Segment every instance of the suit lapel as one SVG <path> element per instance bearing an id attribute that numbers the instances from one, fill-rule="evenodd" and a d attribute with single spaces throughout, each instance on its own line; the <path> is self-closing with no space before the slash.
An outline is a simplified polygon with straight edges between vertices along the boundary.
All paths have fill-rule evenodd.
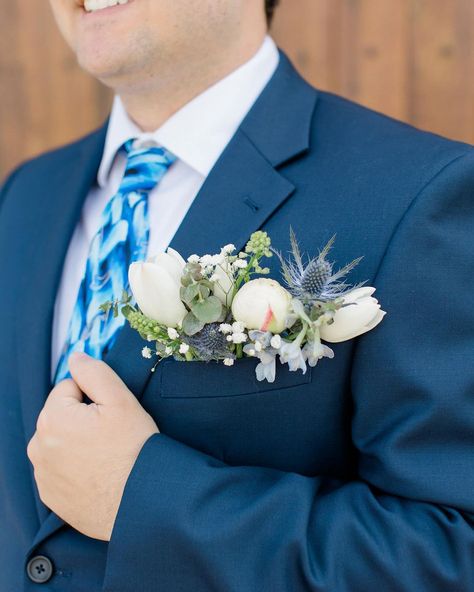
<path id="1" fill-rule="evenodd" d="M 27 444 L 35 432 L 37 418 L 52 387 L 50 379 L 52 326 L 55 298 L 59 284 L 63 263 L 71 237 L 80 214 L 83 202 L 94 181 L 102 153 L 106 128 L 105 124 L 101 129 L 80 142 L 65 149 L 61 157 L 54 160 L 54 167 L 47 171 L 47 179 L 33 178 L 34 184 L 24 196 L 24 225 L 23 232 L 26 238 L 22 264 L 24 274 L 18 300 L 18 353 L 22 411 Z M 49 511 L 40 500 L 35 486 L 36 501 L 40 519 L 45 517 Z"/>

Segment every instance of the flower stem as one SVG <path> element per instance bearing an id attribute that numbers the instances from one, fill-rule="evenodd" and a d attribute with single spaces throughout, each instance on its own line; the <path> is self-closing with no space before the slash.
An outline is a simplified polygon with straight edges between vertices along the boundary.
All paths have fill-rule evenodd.
<path id="1" fill-rule="evenodd" d="M 256 255 L 252 255 L 248 262 L 247 266 L 242 274 L 239 274 L 234 285 L 233 297 L 237 293 L 243 282 L 247 282 L 251 273 L 251 269 L 255 262 L 258 261 L 258 257 Z"/>

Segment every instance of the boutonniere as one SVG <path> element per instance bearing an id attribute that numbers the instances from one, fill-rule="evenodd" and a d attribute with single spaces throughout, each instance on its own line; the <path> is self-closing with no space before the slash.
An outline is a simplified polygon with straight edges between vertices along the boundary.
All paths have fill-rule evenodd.
<path id="1" fill-rule="evenodd" d="M 236 253 L 234 245 L 226 245 L 215 255 L 191 255 L 186 262 L 178 252 L 170 248 L 145 262 L 134 262 L 129 269 L 130 294 L 124 293 L 121 301 L 104 303 L 101 307 L 104 313 L 123 314 L 131 326 L 149 343 L 142 350 L 143 357 L 163 359 L 171 356 L 180 361 L 218 361 L 230 367 L 241 357 L 257 357 L 256 376 L 258 380 L 275 381 L 277 359 L 291 371 L 301 370 L 305 374 L 308 365 L 314 367 L 323 357 L 334 358 L 334 351 L 322 342 L 334 343 L 349 340 L 374 328 L 386 315 L 373 295 L 375 288 L 349 285 L 343 280 L 362 258 L 356 259 L 336 272 L 327 258 L 335 237 L 314 257 L 303 259 L 295 234 L 290 230 L 291 250 L 288 260 L 271 247 L 271 240 L 266 232 L 258 231 L 251 236 L 243 252 Z M 270 271 L 261 261 L 274 255 L 278 256 L 285 285 L 266 277 Z"/>

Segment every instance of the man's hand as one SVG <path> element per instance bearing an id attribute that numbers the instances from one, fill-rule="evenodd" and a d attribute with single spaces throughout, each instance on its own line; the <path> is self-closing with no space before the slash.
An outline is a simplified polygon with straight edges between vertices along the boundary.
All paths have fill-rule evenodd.
<path id="1" fill-rule="evenodd" d="M 157 425 L 113 370 L 106 364 L 83 354 L 71 354 L 69 364 L 73 379 L 60 382 L 51 392 L 37 420 L 36 431 L 28 445 L 27 454 L 34 467 L 34 473 L 41 500 L 60 517 L 78 531 L 90 537 L 109 541 L 125 485 L 135 461 L 145 441 L 153 434 L 159 432 Z M 90 404 L 83 403 L 82 391 L 94 402 Z"/>

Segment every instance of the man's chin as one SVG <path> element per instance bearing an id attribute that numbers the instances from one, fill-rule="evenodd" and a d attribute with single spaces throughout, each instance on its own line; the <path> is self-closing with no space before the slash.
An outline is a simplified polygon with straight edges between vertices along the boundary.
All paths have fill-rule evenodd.
<path id="1" fill-rule="evenodd" d="M 118 80 L 127 69 L 127 65 L 126 60 L 120 59 L 116 52 L 107 52 L 97 49 L 93 50 L 89 49 L 86 51 L 77 51 L 77 57 L 78 63 L 81 68 L 95 78 L 109 86 L 114 86 L 114 80 Z"/>

